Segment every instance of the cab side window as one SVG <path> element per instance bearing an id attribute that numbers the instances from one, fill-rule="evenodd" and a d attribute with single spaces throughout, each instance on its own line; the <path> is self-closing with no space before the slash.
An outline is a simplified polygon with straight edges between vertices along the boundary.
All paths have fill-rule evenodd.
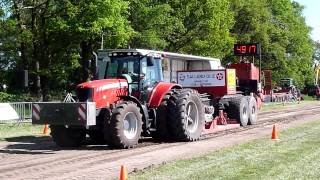
<path id="1" fill-rule="evenodd" d="M 161 65 L 161 60 L 159 59 L 153 58 L 153 62 L 152 65 L 150 64 L 149 63 L 146 69 L 145 75 L 145 79 L 148 81 L 154 82 L 163 81 L 163 77 Z"/>

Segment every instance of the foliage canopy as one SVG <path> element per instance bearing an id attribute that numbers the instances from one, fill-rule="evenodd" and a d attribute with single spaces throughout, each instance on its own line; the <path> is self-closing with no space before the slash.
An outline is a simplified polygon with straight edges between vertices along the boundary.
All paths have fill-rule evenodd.
<path id="1" fill-rule="evenodd" d="M 302 14 L 303 6 L 291 0 L 178 0 L 171 1 L 163 0 L 68 0 L 62 1 L 48 0 L 5 0 L 1 1 L 0 18 L 0 83 L 7 83 L 14 89 L 14 72 L 23 69 L 28 69 L 31 76 L 31 87 L 30 91 L 45 95 L 51 89 L 68 89 L 71 85 L 90 79 L 90 72 L 85 67 L 86 63 L 92 57 L 92 53 L 101 47 L 101 39 L 103 35 L 105 48 L 145 48 L 222 58 L 225 63 L 236 60 L 232 53 L 232 47 L 234 43 L 239 42 L 243 43 L 258 42 L 262 44 L 262 68 L 273 70 L 273 77 L 275 82 L 281 78 L 287 77 L 294 78 L 299 87 L 312 82 L 313 74 L 312 68 L 314 53 L 314 43 L 309 37 L 310 30 Z"/>

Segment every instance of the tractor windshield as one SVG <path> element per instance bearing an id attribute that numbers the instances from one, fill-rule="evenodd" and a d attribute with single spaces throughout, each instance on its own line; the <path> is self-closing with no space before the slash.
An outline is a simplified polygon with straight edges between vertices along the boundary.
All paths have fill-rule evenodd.
<path id="1" fill-rule="evenodd" d="M 104 59 L 102 58 L 98 59 L 98 79 L 113 78 L 123 78 L 127 79 L 129 84 L 138 84 L 142 80 L 147 81 L 151 83 L 155 83 L 163 80 L 163 77 L 161 65 L 161 59 L 152 57 L 142 56 L 110 56 Z"/>
<path id="2" fill-rule="evenodd" d="M 280 81 L 281 83 L 282 88 L 288 88 L 292 86 L 293 85 L 292 80 L 293 79 L 283 79 Z"/>
<path id="3" fill-rule="evenodd" d="M 139 63 L 140 59 L 140 57 L 134 56 L 127 56 L 125 57 L 111 57 L 111 61 L 109 61 L 107 65 L 106 78 L 114 78 L 125 77 L 128 81 L 130 83 L 137 82 L 139 81 L 140 67 Z"/>

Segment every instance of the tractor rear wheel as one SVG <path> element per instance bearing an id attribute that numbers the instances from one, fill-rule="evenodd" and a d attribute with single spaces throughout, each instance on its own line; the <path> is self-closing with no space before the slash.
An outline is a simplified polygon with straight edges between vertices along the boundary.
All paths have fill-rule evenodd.
<path id="1" fill-rule="evenodd" d="M 168 140 L 170 136 L 169 137 L 168 128 L 168 120 L 167 116 L 168 112 L 168 101 L 170 97 L 173 93 L 172 91 L 169 91 L 163 98 L 161 103 L 156 112 L 156 119 L 155 123 L 156 131 L 151 132 L 151 135 L 153 139 L 161 141 L 164 140 Z"/>
<path id="2" fill-rule="evenodd" d="M 246 98 L 248 102 L 248 125 L 252 125 L 256 123 L 257 122 L 258 110 L 256 101 L 254 97 L 250 96 L 246 96 Z"/>
<path id="3" fill-rule="evenodd" d="M 86 137 L 85 129 L 80 128 L 73 128 L 71 127 L 67 128 L 66 126 L 62 125 L 50 125 L 51 135 L 54 142 L 60 147 L 78 147 L 82 145 Z"/>
<path id="4" fill-rule="evenodd" d="M 192 90 L 181 90 L 176 94 L 170 97 L 168 104 L 168 120 L 169 124 L 168 125 L 169 131 L 173 138 L 178 141 L 194 141 L 199 139 L 201 135 L 203 129 L 205 117 L 204 119 L 205 112 L 204 114 L 204 106 L 199 95 L 196 91 Z"/>
<path id="5" fill-rule="evenodd" d="M 240 124 L 242 126 L 246 126 L 248 123 L 248 103 L 247 99 L 243 96 L 238 96 L 240 97 L 235 97 L 233 98 L 229 101 L 228 116 L 229 117 L 232 119 L 236 119 Z"/>
<path id="6" fill-rule="evenodd" d="M 142 130 L 142 115 L 138 106 L 134 102 L 128 101 L 125 101 L 118 103 L 112 111 L 110 122 L 106 124 L 105 129 L 105 136 L 106 140 L 110 146 L 117 148 L 130 148 L 136 146 L 140 137 Z"/>

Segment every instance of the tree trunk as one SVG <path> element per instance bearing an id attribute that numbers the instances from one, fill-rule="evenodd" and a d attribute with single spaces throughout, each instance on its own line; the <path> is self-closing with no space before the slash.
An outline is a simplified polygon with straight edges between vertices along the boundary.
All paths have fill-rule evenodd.
<path id="1" fill-rule="evenodd" d="M 83 82 L 91 80 L 90 79 L 90 70 L 88 66 L 88 61 L 91 60 L 92 56 L 92 43 L 88 41 L 82 41 L 81 44 L 81 57 L 82 73 L 82 78 L 81 78 Z"/>
<path id="2" fill-rule="evenodd" d="M 42 100 L 45 102 L 49 101 L 49 97 L 48 95 L 49 91 L 48 86 L 48 77 L 44 75 L 45 76 L 41 76 L 41 87 L 42 93 L 41 91 L 42 95 Z"/>
<path id="3" fill-rule="evenodd" d="M 40 60 L 38 53 L 40 46 L 38 46 L 37 42 L 35 37 L 37 33 L 36 32 L 36 15 L 35 8 L 32 8 L 31 11 L 31 31 L 33 35 L 32 42 L 33 47 L 32 52 L 32 58 L 35 64 L 35 74 L 36 76 L 34 84 L 35 84 L 35 88 L 37 97 L 39 101 L 42 101 L 41 87 L 40 70 L 40 63 L 39 58 Z M 36 5 L 35 4 L 34 0 L 32 0 L 32 6 Z"/>

